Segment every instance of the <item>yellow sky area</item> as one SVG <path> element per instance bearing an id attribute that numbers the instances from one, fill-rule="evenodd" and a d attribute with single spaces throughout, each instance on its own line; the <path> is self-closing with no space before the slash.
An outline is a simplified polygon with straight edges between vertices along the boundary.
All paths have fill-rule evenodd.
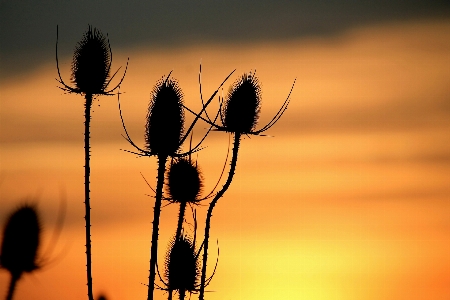
<path id="1" fill-rule="evenodd" d="M 263 104 L 258 129 L 268 122 L 286 98 L 295 77 L 296 81 L 288 111 L 265 137 L 243 137 L 235 177 L 225 197 L 218 202 L 212 221 L 209 268 L 211 274 L 217 255 L 217 238 L 220 250 L 217 273 L 208 289 L 207 299 L 446 299 L 450 296 L 450 207 L 449 203 L 450 145 L 450 113 L 448 101 L 450 94 L 450 22 L 444 21 L 394 24 L 357 29 L 332 38 L 319 38 L 272 44 L 203 45 L 168 50 L 140 49 L 114 50 L 114 68 L 125 65 L 126 57 L 130 57 L 129 69 L 121 89 L 123 115 L 129 132 L 138 145 L 143 145 L 144 124 L 150 92 L 157 80 L 172 70 L 184 93 L 186 104 L 196 110 L 200 109 L 198 78 L 199 64 L 202 60 L 203 94 L 206 99 L 233 69 L 238 70 L 225 85 L 224 91 L 243 72 L 255 69 L 262 84 Z M 83 98 L 78 95 L 69 95 L 56 88 L 54 61 L 32 72 L 0 82 L 0 157 L 1 161 L 0 194 L 1 198 L 0 221 L 25 198 L 35 199 L 42 213 L 44 230 L 41 271 L 24 277 L 19 283 L 15 299 L 85 299 L 84 206 Z M 148 268 L 153 202 L 152 193 L 140 173 L 155 187 L 156 158 L 138 158 L 120 149 L 134 150 L 124 139 L 115 96 L 102 96 L 93 106 L 91 179 L 94 292 L 103 292 L 111 299 L 146 299 Z M 204 144 L 206 148 L 195 154 L 205 179 L 204 195 L 209 193 L 218 179 L 227 155 L 228 139 L 226 133 L 212 132 Z M 162 271 L 167 245 L 175 230 L 178 207 L 173 204 L 163 208 L 161 219 L 159 262 Z M 68 201 L 65 225 L 53 252 L 43 255 L 50 242 L 61 199 Z M 60 66 L 63 78 L 69 82 L 70 60 L 62 58 Z M 206 207 L 198 206 L 199 237 L 203 232 Z M 6 293 L 8 274 L 0 270 L 0 296 Z M 199 123 L 193 140 L 199 140 L 206 126 Z M 165 299 L 166 295 L 159 291 L 156 299 Z M 211 105 L 211 114 L 218 106 L 216 102 Z M 189 211 L 186 218 L 192 224 L 192 217 Z M 193 118 L 186 113 L 188 123 Z M 192 235 L 192 225 L 186 225 Z"/>

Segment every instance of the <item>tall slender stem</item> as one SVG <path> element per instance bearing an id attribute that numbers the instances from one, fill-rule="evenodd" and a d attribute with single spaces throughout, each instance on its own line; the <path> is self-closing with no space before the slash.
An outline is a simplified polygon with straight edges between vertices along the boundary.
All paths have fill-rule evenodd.
<path id="1" fill-rule="evenodd" d="M 11 278 L 8 290 L 8 294 L 7 295 L 6 300 L 12 300 L 12 298 L 18 278 L 17 276 L 11 274 Z"/>
<path id="2" fill-rule="evenodd" d="M 212 212 L 217 202 L 223 195 L 230 185 L 234 175 L 237 161 L 239 145 L 240 145 L 240 133 L 234 133 L 234 142 L 233 151 L 230 169 L 227 180 L 221 190 L 219 191 L 211 202 L 209 206 L 206 219 L 204 241 L 204 247 L 202 267 L 201 281 L 200 290 L 199 300 L 203 300 L 206 281 L 206 273 L 208 250 L 209 234 L 210 228 L 210 224 L 212 216 Z"/>
<path id="3" fill-rule="evenodd" d="M 90 164 L 90 123 L 91 117 L 90 112 L 92 104 L 92 94 L 86 94 L 85 97 L 86 102 L 85 105 L 85 132 L 84 136 L 85 160 L 85 204 L 86 240 L 87 276 L 88 296 L 89 300 L 93 300 L 92 275 L 91 249 L 90 218 Z"/>
<path id="4" fill-rule="evenodd" d="M 176 240 L 180 237 L 182 228 L 182 226 L 184 219 L 185 212 L 186 206 L 186 202 L 181 202 L 180 205 L 180 209 L 178 221 L 176 233 L 175 238 Z"/>
<path id="5" fill-rule="evenodd" d="M 167 156 L 158 156 L 158 167 L 157 182 L 155 202 L 154 213 L 153 227 L 151 247 L 150 270 L 149 278 L 148 291 L 148 300 L 152 300 L 153 298 L 154 285 L 156 276 L 157 252 L 158 239 L 159 223 L 161 208 L 162 196 L 164 180 L 165 167 Z"/>

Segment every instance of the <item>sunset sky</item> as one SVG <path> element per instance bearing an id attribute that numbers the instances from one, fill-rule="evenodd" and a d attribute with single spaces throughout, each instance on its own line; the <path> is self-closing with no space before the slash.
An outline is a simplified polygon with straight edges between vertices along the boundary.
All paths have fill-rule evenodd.
<path id="1" fill-rule="evenodd" d="M 198 74 L 201 62 L 203 95 L 208 98 L 230 72 L 236 69 L 222 93 L 244 72 L 255 71 L 262 85 L 262 110 L 257 128 L 263 127 L 279 109 L 296 79 L 289 107 L 278 123 L 263 136 L 243 136 L 235 178 L 213 213 L 210 244 L 209 275 L 220 249 L 216 275 L 207 289 L 206 299 L 311 299 L 338 300 L 356 299 L 450 299 L 450 4 L 440 1 L 362 1 L 317 1 L 313 3 L 282 1 L 230 1 L 213 4 L 203 1 L 181 4 L 175 0 L 157 4 L 134 1 L 85 1 L 71 2 L 47 1 L 39 5 L 33 1 L 0 1 L 0 225 L 5 222 L 9 212 L 26 201 L 38 204 L 44 231 L 40 256 L 41 269 L 20 279 L 15 296 L 17 300 L 87 299 L 84 245 L 84 202 L 83 97 L 58 90 L 55 60 L 56 26 L 59 26 L 59 46 L 61 76 L 69 84 L 73 49 L 90 23 L 109 35 L 114 59 L 112 69 L 122 72 L 129 57 L 128 71 L 120 90 L 122 111 L 129 134 L 138 145 L 144 145 L 145 118 L 152 88 L 158 79 L 172 71 L 183 92 L 186 105 L 196 111 L 201 109 Z M 122 150 L 134 150 L 124 138 L 116 96 L 101 96 L 94 101 L 91 126 L 91 192 L 94 295 L 105 294 L 109 300 L 146 299 L 154 199 L 143 177 L 155 188 L 156 158 L 139 158 Z M 204 143 L 205 148 L 194 155 L 205 178 L 204 194 L 209 193 L 216 183 L 226 160 L 229 137 L 223 132 L 212 132 Z M 178 207 L 172 203 L 162 209 L 159 246 L 159 266 L 161 273 L 168 244 L 175 232 Z M 68 207 L 60 237 L 52 239 L 60 207 L 64 200 Z M 199 225 L 198 236 L 203 235 L 207 204 L 196 207 Z M 6 293 L 10 274 L 0 269 L 0 300 Z M 207 125 L 199 122 L 193 139 L 199 140 Z M 157 290 L 156 299 L 167 299 L 167 294 Z M 208 110 L 213 114 L 219 105 L 216 100 Z M 186 113 L 187 125 L 193 117 Z"/>

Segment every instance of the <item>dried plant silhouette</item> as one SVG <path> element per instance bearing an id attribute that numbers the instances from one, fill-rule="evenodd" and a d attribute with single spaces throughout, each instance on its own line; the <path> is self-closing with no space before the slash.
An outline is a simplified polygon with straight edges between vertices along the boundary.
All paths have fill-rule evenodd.
<path id="1" fill-rule="evenodd" d="M 198 254 L 195 248 L 195 240 L 191 240 L 188 236 L 182 234 L 172 240 L 167 253 L 165 263 L 165 281 L 162 282 L 166 285 L 169 295 L 168 300 L 172 299 L 172 295 L 173 291 L 178 291 L 180 300 L 184 299 L 186 291 L 193 293 L 198 287 L 198 285 L 200 274 L 200 265 L 198 261 Z"/>
<path id="2" fill-rule="evenodd" d="M 192 131 L 200 116 L 196 116 L 186 132 L 183 134 L 184 125 L 183 94 L 176 80 L 170 78 L 171 72 L 167 77 L 163 78 L 157 82 L 152 92 L 147 118 L 145 136 L 145 149 L 142 149 L 133 142 L 128 133 L 124 122 L 120 106 L 120 97 L 118 97 L 119 109 L 123 127 L 126 135 L 126 139 L 138 152 L 127 151 L 142 156 L 156 156 L 158 161 L 157 178 L 157 183 L 155 193 L 155 200 L 153 224 L 150 259 L 149 282 L 148 287 L 148 299 L 152 300 L 155 285 L 159 228 L 159 223 L 163 193 L 164 178 L 166 167 L 165 167 L 168 157 L 179 158 L 189 155 L 198 149 L 212 128 L 212 125 L 198 144 L 193 148 L 186 152 L 180 152 L 180 148 Z M 213 99 L 221 87 L 234 71 L 233 70 L 226 78 L 203 106 L 202 113 Z"/>
<path id="3" fill-rule="evenodd" d="M 71 93 L 83 94 L 85 98 L 85 131 L 84 135 L 85 161 L 85 210 L 86 232 L 87 282 L 89 299 L 93 300 L 91 260 L 90 218 L 90 131 L 91 109 L 94 97 L 98 95 L 112 95 L 112 92 L 119 88 L 126 74 L 128 62 L 122 78 L 118 84 L 113 88 L 108 91 L 108 86 L 119 70 L 118 70 L 110 77 L 110 72 L 112 61 L 112 53 L 109 41 L 99 30 L 89 25 L 82 39 L 78 43 L 75 48 L 72 64 L 72 73 L 71 80 L 75 87 L 68 86 L 63 80 L 60 73 L 58 55 L 58 28 L 57 31 L 56 56 L 57 69 L 59 78 L 57 81 L 61 84 L 60 88 L 64 91 Z"/>
<path id="4" fill-rule="evenodd" d="M 259 117 L 261 102 L 261 90 L 259 80 L 254 73 L 244 73 L 241 77 L 236 80 L 229 89 L 224 106 L 221 105 L 220 113 L 222 125 L 217 125 L 211 120 L 207 114 L 205 121 L 219 131 L 224 131 L 234 134 L 234 139 L 232 155 L 228 177 L 223 187 L 215 196 L 211 202 L 208 209 L 205 225 L 205 230 L 203 246 L 203 254 L 202 269 L 199 300 L 204 300 L 204 291 L 206 283 L 206 273 L 210 227 L 213 210 L 218 201 L 224 194 L 231 184 L 236 168 L 241 135 L 258 135 L 269 129 L 281 118 L 289 103 L 289 98 L 295 83 L 292 86 L 288 96 L 279 110 L 269 123 L 259 130 L 254 130 Z"/>
<path id="5" fill-rule="evenodd" d="M 199 197 L 203 187 L 203 179 L 197 164 L 193 164 L 189 156 L 189 160 L 184 158 L 178 158 L 171 163 L 168 173 L 167 180 L 168 193 L 172 202 L 180 203 L 180 208 L 175 237 L 175 239 L 180 237 L 186 206 L 188 204 L 194 204 L 200 201 Z"/>
<path id="6" fill-rule="evenodd" d="M 10 283 L 6 299 L 11 300 L 18 280 L 22 277 L 23 274 L 32 272 L 39 268 L 40 266 L 37 260 L 37 254 L 41 238 L 41 227 L 39 217 L 36 208 L 31 205 L 25 204 L 14 211 L 9 217 L 4 227 L 3 234 L 0 257 L 1 268 L 7 269 L 11 276 Z"/>
<path id="7" fill-rule="evenodd" d="M 195 209 L 191 208 L 194 222 L 193 227 L 193 238 L 184 233 L 184 229 L 183 228 L 179 236 L 175 236 L 169 244 L 165 260 L 165 267 L 164 280 L 158 270 L 159 279 L 165 287 L 163 287 L 156 285 L 159 289 L 168 292 L 168 299 L 172 300 L 174 290 L 178 292 L 179 298 L 181 300 L 185 298 L 187 291 L 191 294 L 199 292 L 200 282 L 200 257 L 201 247 L 197 250 L 196 245 L 197 219 Z M 215 274 L 218 262 L 219 250 L 218 253 L 216 263 L 213 274 L 207 279 L 206 286 L 207 286 Z"/>

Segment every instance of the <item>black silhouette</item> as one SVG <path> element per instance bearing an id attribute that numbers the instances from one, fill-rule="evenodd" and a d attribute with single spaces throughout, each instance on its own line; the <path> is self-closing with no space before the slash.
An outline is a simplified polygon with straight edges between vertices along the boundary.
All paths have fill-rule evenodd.
<path id="1" fill-rule="evenodd" d="M 185 107 L 182 100 L 183 95 L 176 80 L 170 79 L 170 74 L 166 77 L 158 81 L 153 91 L 148 113 L 146 127 L 146 150 L 142 149 L 133 142 L 128 133 L 123 119 L 120 107 L 120 99 L 118 96 L 119 104 L 119 111 L 127 141 L 140 152 L 138 153 L 127 151 L 142 156 L 157 156 L 158 161 L 157 182 L 155 194 L 155 201 L 153 225 L 148 290 L 148 300 L 152 300 L 155 283 L 156 273 L 158 240 L 159 222 L 163 192 L 165 165 L 168 157 L 182 157 L 188 155 L 198 150 L 201 144 L 209 133 L 213 126 L 211 125 L 209 129 L 201 140 L 195 147 L 184 153 L 178 151 L 193 129 L 201 115 L 197 115 L 183 136 L 184 113 L 182 108 Z M 226 78 L 203 106 L 200 114 L 203 112 L 212 101 L 219 90 L 225 82 L 231 75 L 233 71 Z"/>
<path id="2" fill-rule="evenodd" d="M 89 25 L 82 39 L 76 46 L 72 63 L 72 75 L 71 80 L 75 87 L 68 86 L 62 79 L 59 68 L 58 55 L 58 34 L 57 32 L 56 55 L 57 70 L 59 78 L 58 82 L 62 85 L 61 89 L 70 93 L 74 93 L 83 94 L 85 98 L 85 137 L 84 141 L 85 155 L 85 210 L 86 232 L 87 282 L 89 300 L 93 300 L 91 263 L 90 216 L 90 134 L 91 107 L 93 102 L 93 97 L 97 95 L 109 95 L 120 86 L 126 74 L 128 63 L 122 78 L 114 88 L 107 90 L 110 83 L 113 78 L 117 74 L 118 70 L 110 77 L 110 72 L 112 61 L 112 52 L 109 42 L 99 30 Z"/>
<path id="3" fill-rule="evenodd" d="M 30 205 L 23 205 L 10 215 L 4 228 L 0 257 L 1 268 L 5 269 L 11 274 L 11 279 L 6 299 L 11 300 L 15 289 L 16 284 L 23 274 L 27 272 L 32 272 L 40 267 L 37 261 L 37 252 L 40 242 L 41 228 L 38 214 L 35 207 Z"/>
<path id="4" fill-rule="evenodd" d="M 289 104 L 289 98 L 295 83 L 292 86 L 288 96 L 279 110 L 269 123 L 259 130 L 254 131 L 260 113 L 261 97 L 261 93 L 260 84 L 255 73 L 248 73 L 236 80 L 230 88 L 225 101 L 225 105 L 221 111 L 221 115 L 222 126 L 216 124 L 211 121 L 207 115 L 207 119 L 202 119 L 217 130 L 222 131 L 229 132 L 234 134 L 234 140 L 231 163 L 228 177 L 226 182 L 220 191 L 215 196 L 211 202 L 208 209 L 205 225 L 205 230 L 203 248 L 203 260 L 199 300 L 203 300 L 206 281 L 206 272 L 209 238 L 210 225 L 212 216 L 212 212 L 217 202 L 229 187 L 232 181 L 235 172 L 241 135 L 257 135 L 269 129 L 279 120 Z"/>

